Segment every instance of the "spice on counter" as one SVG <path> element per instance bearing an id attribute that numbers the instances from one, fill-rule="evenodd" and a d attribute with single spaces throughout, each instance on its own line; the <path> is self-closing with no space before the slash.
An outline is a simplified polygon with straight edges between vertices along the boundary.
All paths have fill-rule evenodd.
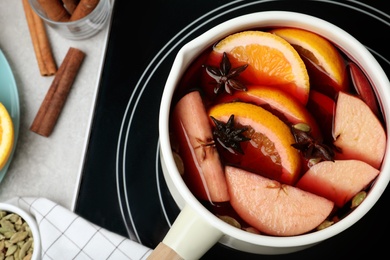
<path id="1" fill-rule="evenodd" d="M 29 0 L 23 0 L 23 5 L 28 26 L 30 33 L 31 38 L 39 69 L 42 76 L 49 76 L 54 75 L 57 71 L 57 66 L 55 61 L 53 55 L 50 43 L 47 34 L 45 26 L 42 20 L 32 9 L 28 1 Z"/>
<path id="2" fill-rule="evenodd" d="M 93 11 L 98 4 L 99 2 L 99 0 L 80 0 L 79 3 L 73 13 L 70 18 L 70 21 L 75 21 L 80 19 L 84 17 Z"/>
<path id="3" fill-rule="evenodd" d="M 32 124 L 30 130 L 42 136 L 48 137 L 52 132 L 64 105 L 77 74 L 85 57 L 85 53 L 78 49 L 70 47 L 62 63 L 59 68 L 53 81 L 44 99 Z"/>
<path id="4" fill-rule="evenodd" d="M 62 1 L 65 6 L 65 7 L 69 13 L 69 14 L 73 14 L 74 11 L 80 0 L 62 0 Z"/>

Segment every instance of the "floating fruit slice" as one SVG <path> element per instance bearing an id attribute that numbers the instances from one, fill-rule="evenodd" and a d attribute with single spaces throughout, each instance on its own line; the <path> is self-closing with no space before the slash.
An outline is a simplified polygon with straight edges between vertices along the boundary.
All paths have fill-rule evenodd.
<path id="1" fill-rule="evenodd" d="M 322 131 L 324 142 L 329 144 L 333 143 L 333 134 L 332 136 L 333 128 L 333 115 L 335 107 L 335 101 L 328 96 L 320 92 L 311 89 L 308 102 L 306 107 L 308 111 L 310 111 L 313 116 L 318 119 L 317 122 Z"/>
<path id="2" fill-rule="evenodd" d="M 283 184 L 244 170 L 235 167 L 227 166 L 225 169 L 228 188 L 231 196 L 230 203 L 240 217 L 261 232 L 271 235 L 280 236 L 290 236 L 302 234 L 311 231 L 321 224 L 330 214 L 334 205 L 332 201 L 289 185 Z"/>
<path id="3" fill-rule="evenodd" d="M 278 116 L 281 120 L 293 125 L 293 124 L 304 123 L 310 126 L 313 137 L 317 139 L 322 139 L 322 135 L 316 121 L 303 105 L 289 94 L 286 92 L 278 88 L 267 86 L 259 86 L 248 86 L 248 91 L 238 91 L 231 95 L 224 95 L 220 102 L 228 102 L 240 100 L 244 102 L 251 103 L 261 106 L 272 113 Z"/>
<path id="4" fill-rule="evenodd" d="M 367 78 L 364 74 L 362 70 L 354 63 L 353 62 L 349 62 L 348 66 L 353 85 L 358 94 L 363 101 L 370 107 L 373 112 L 378 118 L 381 117 L 379 106 L 374 92 L 372 88 L 370 83 Z"/>
<path id="5" fill-rule="evenodd" d="M 337 160 L 333 162 L 329 161 L 324 161 L 316 164 L 309 169 L 301 178 L 297 183 L 297 187 L 326 198 L 334 202 L 338 207 L 342 207 L 349 201 L 359 192 L 365 189 L 376 177 L 379 173 L 379 170 L 362 161 L 356 160 Z"/>
<path id="6" fill-rule="evenodd" d="M 346 65 L 340 53 L 332 43 L 318 34 L 301 29 L 293 28 L 280 28 L 269 31 L 283 38 L 291 44 L 298 52 L 306 63 L 309 72 L 311 83 L 311 88 L 321 88 L 319 90 L 324 92 L 332 97 L 339 91 L 347 91 L 348 87 L 346 73 Z M 332 80 L 325 80 L 327 79 L 318 75 L 323 72 Z"/>
<path id="7" fill-rule="evenodd" d="M 0 170 L 4 167 L 8 160 L 12 152 L 12 150 L 14 142 L 14 128 L 12 120 L 10 115 L 6 107 L 1 103 L 0 104 Z"/>
<path id="8" fill-rule="evenodd" d="M 201 97 L 198 91 L 193 91 L 182 97 L 175 107 L 173 113 L 172 128 L 176 135 L 171 138 L 176 138 L 176 144 L 179 144 L 178 152 L 182 157 L 182 159 L 187 168 L 184 171 L 183 178 L 196 197 L 215 202 L 221 202 L 229 200 L 224 172 L 219 156 L 213 144 L 213 137 L 211 127 L 209 123 L 209 119 Z"/>
<path id="9" fill-rule="evenodd" d="M 378 169 L 379 169 L 384 156 L 386 145 L 386 135 L 383 127 L 381 123 L 366 103 L 365 103 L 359 98 L 346 93 L 340 92 L 337 99 L 334 123 L 334 130 L 333 134 L 335 139 L 334 144 L 341 149 L 341 153 L 336 153 L 336 159 L 355 159 L 363 161 Z"/>
<path id="10" fill-rule="evenodd" d="M 270 33 L 261 31 L 246 31 L 233 34 L 228 36 L 215 45 L 211 56 L 211 60 L 220 60 L 223 52 L 228 54 L 233 67 L 237 67 L 244 64 L 248 64 L 247 69 L 239 77 L 250 84 L 279 86 L 297 98 L 301 103 L 305 105 L 307 101 L 309 93 L 309 77 L 304 63 L 294 48 L 282 38 Z M 219 57 L 219 59 L 213 58 L 213 55 Z"/>
<path id="11" fill-rule="evenodd" d="M 299 174 L 301 168 L 301 164 L 299 152 L 290 145 L 296 142 L 290 130 L 286 124 L 273 114 L 257 105 L 241 102 L 220 104 L 213 107 L 209 110 L 209 115 L 223 122 L 227 122 L 230 116 L 234 115 L 235 123 L 240 125 L 249 127 L 248 135 L 251 139 L 248 144 L 243 147 L 244 155 L 240 157 L 239 162 L 240 167 L 241 167 L 287 184 L 291 184 L 295 182 Z"/>

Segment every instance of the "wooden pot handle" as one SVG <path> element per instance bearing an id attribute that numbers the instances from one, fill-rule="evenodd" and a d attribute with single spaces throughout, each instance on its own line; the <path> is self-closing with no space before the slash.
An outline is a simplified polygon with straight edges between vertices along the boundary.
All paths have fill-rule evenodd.
<path id="1" fill-rule="evenodd" d="M 158 245 L 148 257 L 147 259 L 150 260 L 165 260 L 163 259 L 172 260 L 182 260 L 184 259 L 171 248 L 163 243 L 164 242 L 160 242 Z"/>
<path id="2" fill-rule="evenodd" d="M 190 260 L 197 260 L 214 245 L 219 241 L 223 234 L 220 230 L 213 226 L 202 217 L 188 205 L 185 205 L 175 220 L 165 237 L 153 251 L 148 259 L 169 260 L 183 260 L 181 259 Z"/>

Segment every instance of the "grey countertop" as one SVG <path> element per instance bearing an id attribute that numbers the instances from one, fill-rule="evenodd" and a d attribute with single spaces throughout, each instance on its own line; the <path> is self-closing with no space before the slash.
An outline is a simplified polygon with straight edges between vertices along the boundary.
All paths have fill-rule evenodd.
<path id="1" fill-rule="evenodd" d="M 51 28 L 46 26 L 53 53 L 58 66 L 60 65 L 70 47 L 75 47 L 85 52 L 86 56 L 52 134 L 48 137 L 41 136 L 29 130 L 39 108 L 55 76 L 44 77 L 40 75 L 38 66 L 29 32 L 23 7 L 22 0 L 0 0 L 0 48 L 6 57 L 14 75 L 19 94 L 20 104 L 20 121 L 19 136 L 13 159 L 4 178 L 0 184 L 0 201 L 5 201 L 16 196 L 44 197 L 58 203 L 67 208 L 72 209 L 76 198 L 82 163 L 97 91 L 108 36 L 109 24 L 107 24 L 101 32 L 89 39 L 77 41 L 68 40 L 61 37 Z"/>

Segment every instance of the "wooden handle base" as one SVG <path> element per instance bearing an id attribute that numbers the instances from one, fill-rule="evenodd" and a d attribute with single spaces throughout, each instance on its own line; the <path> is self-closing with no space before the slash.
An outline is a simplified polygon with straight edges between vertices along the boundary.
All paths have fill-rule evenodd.
<path id="1" fill-rule="evenodd" d="M 179 255 L 172 249 L 168 246 L 166 245 L 162 242 L 160 242 L 156 248 L 154 250 L 148 257 L 147 259 L 150 260 L 183 260 L 183 258 Z"/>

